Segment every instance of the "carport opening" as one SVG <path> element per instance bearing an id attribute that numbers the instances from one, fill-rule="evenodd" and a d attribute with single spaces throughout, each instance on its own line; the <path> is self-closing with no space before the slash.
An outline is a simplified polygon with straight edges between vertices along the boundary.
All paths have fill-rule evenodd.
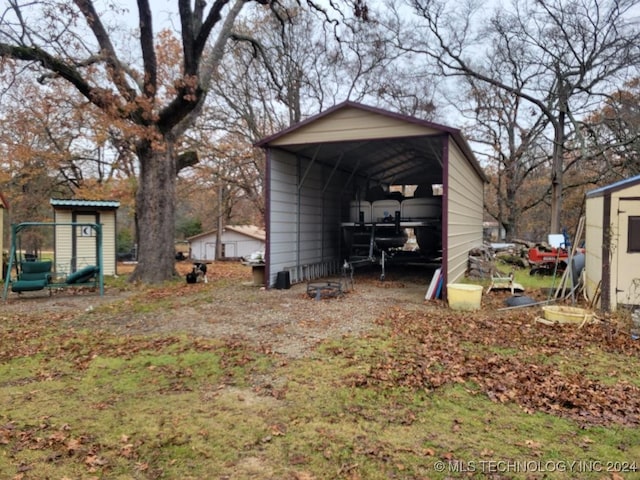
<path id="1" fill-rule="evenodd" d="M 358 191 L 345 210 L 348 214 L 343 216 L 342 229 L 343 248 L 347 261 L 355 268 L 377 263 L 381 265 L 381 278 L 384 279 L 387 267 L 398 265 L 422 266 L 431 270 L 442 263 L 442 184 L 423 183 L 418 185 L 380 184 Z"/>

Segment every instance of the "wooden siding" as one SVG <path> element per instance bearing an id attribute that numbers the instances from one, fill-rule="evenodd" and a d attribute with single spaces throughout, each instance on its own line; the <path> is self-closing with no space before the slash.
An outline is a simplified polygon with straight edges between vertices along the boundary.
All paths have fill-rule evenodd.
<path id="1" fill-rule="evenodd" d="M 602 279 L 602 266 L 603 268 L 602 255 L 603 224 L 604 212 L 604 201 L 603 197 L 586 198 L 585 230 L 585 286 L 588 299 L 594 298 L 595 293 Z"/>
<path id="2" fill-rule="evenodd" d="M 446 246 L 447 264 L 447 282 L 452 283 L 463 276 L 467 268 L 469 250 L 482 245 L 483 223 L 483 198 L 484 184 L 454 142 L 449 140 L 448 186 L 447 197 L 448 218 L 447 229 L 448 238 L 443 239 Z"/>
<path id="3" fill-rule="evenodd" d="M 303 280 L 314 266 L 328 264 L 337 264 L 339 260 L 341 197 L 340 187 L 344 182 L 339 173 L 330 179 L 331 169 L 320 164 L 312 164 L 310 160 L 300 159 L 281 151 L 272 151 L 270 182 L 270 203 L 269 207 L 270 223 L 268 230 L 270 277 L 267 281 L 270 286 L 274 284 L 279 271 L 290 271 L 292 283 Z M 303 184 L 298 188 L 300 180 Z"/>
<path id="4" fill-rule="evenodd" d="M 640 216 L 640 185 L 635 182 L 621 188 L 614 188 L 600 196 L 586 197 L 586 224 L 585 239 L 586 255 L 585 264 L 587 296 L 592 299 L 599 282 L 601 286 L 601 294 L 600 307 L 614 312 L 620 304 L 629 305 L 640 305 L 640 292 L 637 285 L 640 281 L 640 253 L 628 251 L 628 216 Z M 609 264 L 608 273 L 606 266 L 607 260 L 604 256 L 608 252 Z M 605 233 L 607 227 L 609 232 Z"/>
<path id="5" fill-rule="evenodd" d="M 116 224 L 116 211 L 102 211 L 100 214 L 100 221 L 102 226 L 103 240 L 103 263 L 104 275 L 115 275 L 117 267 Z"/>
<path id="6" fill-rule="evenodd" d="M 270 142 L 270 146 L 346 141 L 351 140 L 374 139 L 404 137 L 439 134 L 440 132 L 422 125 L 411 124 L 394 117 L 376 114 L 360 109 L 349 107 L 337 111 L 300 128 L 284 136 L 280 139 L 276 139 Z"/>
<path id="7" fill-rule="evenodd" d="M 612 213 L 617 212 L 617 218 L 612 217 L 612 224 L 617 224 L 617 242 L 612 251 L 611 273 L 612 283 L 611 293 L 613 305 L 640 305 L 640 252 L 630 251 L 629 238 L 629 222 L 631 217 L 640 218 L 640 185 L 621 192 L 621 195 L 614 195 L 615 201 L 611 206 Z"/>
<path id="8" fill-rule="evenodd" d="M 55 229 L 55 264 L 57 272 L 66 274 L 85 266 L 97 264 L 96 253 L 96 240 L 94 235 L 84 236 L 80 227 L 73 227 L 69 225 L 58 225 Z M 102 229 L 103 275 L 116 275 L 116 224 L 114 211 L 104 211 L 99 213 Z M 54 214 L 54 222 L 59 223 L 96 223 L 96 213 L 75 213 L 71 210 L 56 210 Z"/>
<path id="9" fill-rule="evenodd" d="M 72 268 L 73 246 L 73 228 L 69 225 L 59 225 L 55 227 L 55 255 L 54 253 L 56 273 L 67 274 L 71 272 Z M 59 211 L 55 211 L 54 221 L 57 223 L 72 223 L 72 211 L 64 210 Z"/>
<path id="10" fill-rule="evenodd" d="M 97 265 L 98 261 L 97 256 L 96 234 L 94 230 L 81 227 L 77 227 L 75 232 L 76 238 L 76 246 L 75 265 L 77 270 L 90 265 Z M 95 214 L 77 214 L 74 222 L 83 223 L 96 223 L 98 220 Z M 104 238 L 103 240 L 103 248 L 104 246 Z"/>

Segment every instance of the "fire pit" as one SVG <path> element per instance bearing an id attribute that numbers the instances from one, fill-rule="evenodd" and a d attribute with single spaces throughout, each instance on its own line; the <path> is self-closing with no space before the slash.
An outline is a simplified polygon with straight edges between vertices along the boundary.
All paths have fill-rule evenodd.
<path id="1" fill-rule="evenodd" d="M 342 285 L 340 282 L 330 282 L 312 283 L 307 284 L 307 293 L 311 298 L 315 298 L 315 300 L 320 300 L 324 298 L 332 298 L 337 297 L 343 294 Z"/>

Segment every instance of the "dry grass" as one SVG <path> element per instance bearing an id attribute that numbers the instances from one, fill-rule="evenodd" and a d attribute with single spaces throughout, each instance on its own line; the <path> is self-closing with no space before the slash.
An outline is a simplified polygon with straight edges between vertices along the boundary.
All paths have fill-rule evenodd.
<path id="1" fill-rule="evenodd" d="M 623 329 L 549 327 L 534 323 L 537 309 L 498 312 L 506 293 L 485 296 L 479 313 L 452 312 L 441 301 L 423 302 L 428 280 L 418 273 L 389 272 L 385 283 L 378 282 L 376 272 L 357 274 L 355 289 L 340 298 L 317 301 L 307 296 L 304 285 L 269 292 L 252 286 L 250 268 L 236 264 L 210 264 L 208 284 L 187 285 L 183 280 L 152 288 L 113 282 L 103 297 L 84 291 L 10 298 L 0 314 L 0 421 L 0 477 L 22 480 L 48 478 L 320 480 L 485 478 L 500 479 L 636 479 L 639 473 L 629 471 L 640 456 L 638 418 L 640 347 Z"/>

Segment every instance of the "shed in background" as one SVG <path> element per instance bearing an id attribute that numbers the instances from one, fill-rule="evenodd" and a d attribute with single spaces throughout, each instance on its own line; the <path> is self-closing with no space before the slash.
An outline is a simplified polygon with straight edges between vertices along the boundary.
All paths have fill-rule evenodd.
<path id="1" fill-rule="evenodd" d="M 257 251 L 264 251 L 265 247 L 265 231 L 257 226 L 247 225 L 229 225 L 223 228 L 223 232 L 221 237 L 222 245 L 222 259 L 236 259 L 247 257 Z M 187 240 L 190 246 L 190 257 L 194 260 L 202 262 L 212 261 L 216 260 L 217 229 L 190 237 Z"/>
<path id="2" fill-rule="evenodd" d="M 640 306 L 640 176 L 636 176 L 587 192 L 586 199 L 585 243 L 585 286 L 588 298 L 592 299 L 600 294 L 600 308 L 606 312 L 614 311 L 620 306 Z"/>
<path id="3" fill-rule="evenodd" d="M 457 280 L 466 272 L 469 250 L 483 244 L 483 200 L 485 175 L 459 130 L 419 119 L 348 101 L 256 143 L 266 151 L 265 205 L 266 209 L 266 285 L 273 286 L 280 271 L 289 272 L 292 284 L 338 273 L 346 259 L 353 258 L 355 238 L 361 232 L 390 237 L 392 243 L 396 241 L 398 231 L 412 228 L 432 259 L 443 267 L 444 285 Z M 373 195 L 377 189 L 382 196 Z"/>
<path id="4" fill-rule="evenodd" d="M 119 201 L 51 199 L 50 203 L 54 211 L 54 223 L 87 223 L 100 224 L 102 228 L 102 235 L 103 275 L 117 275 L 116 238 L 116 213 L 119 206 Z M 57 272 L 73 272 L 89 265 L 97 265 L 97 249 L 94 230 L 87 227 L 76 227 L 69 225 L 59 225 L 55 227 L 54 242 L 54 260 Z"/>

